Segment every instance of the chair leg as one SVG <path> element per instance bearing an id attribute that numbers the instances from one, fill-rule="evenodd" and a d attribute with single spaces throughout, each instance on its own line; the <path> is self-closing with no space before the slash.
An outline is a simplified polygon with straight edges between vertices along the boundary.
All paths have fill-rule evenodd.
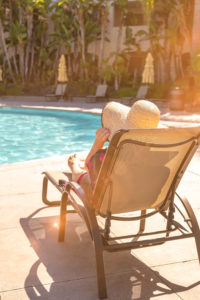
<path id="1" fill-rule="evenodd" d="M 103 254 L 103 249 L 95 244 L 95 248 L 96 266 L 97 277 L 98 289 L 99 298 L 102 299 L 103 299 L 107 298 L 107 294 L 106 283 L 104 267 Z M 95 243 L 95 240 L 94 241 Z"/>
<path id="2" fill-rule="evenodd" d="M 66 222 L 67 206 L 68 198 L 68 194 L 65 192 L 63 192 L 61 199 L 60 214 L 59 231 L 58 236 L 58 240 L 59 242 L 63 242 L 64 240 L 65 232 Z"/>
<path id="3" fill-rule="evenodd" d="M 146 220 L 145 218 L 140 220 L 140 225 L 139 232 L 143 232 L 145 230 L 145 226 Z M 141 216 L 145 215 L 146 214 L 146 210 L 142 210 L 141 212 Z"/>
<path id="4" fill-rule="evenodd" d="M 96 266 L 97 277 L 98 291 L 99 297 L 100 299 L 104 299 L 107 298 L 107 292 L 105 274 L 104 268 L 103 253 L 103 245 L 101 236 L 96 218 L 95 213 L 89 209 L 88 212 L 89 217 L 90 221 L 91 229 L 94 245 L 95 250 Z"/>
<path id="5" fill-rule="evenodd" d="M 42 199 L 43 203 L 49 206 L 58 206 L 60 205 L 60 201 L 49 201 L 47 198 L 48 181 L 48 179 L 45 175 L 43 179 L 42 195 Z"/>
<path id="6" fill-rule="evenodd" d="M 196 217 L 192 208 L 188 201 L 185 197 L 183 199 L 179 197 L 179 198 L 183 204 L 185 209 L 186 209 L 187 214 L 188 214 L 191 225 L 192 232 L 193 232 L 196 244 L 197 251 L 198 255 L 199 262 L 200 264 L 200 231 L 198 223 Z"/>

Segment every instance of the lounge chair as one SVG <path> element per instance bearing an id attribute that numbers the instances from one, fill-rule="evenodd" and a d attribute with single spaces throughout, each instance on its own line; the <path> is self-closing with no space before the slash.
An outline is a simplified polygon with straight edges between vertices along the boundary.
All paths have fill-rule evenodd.
<path id="1" fill-rule="evenodd" d="M 41 173 L 44 175 L 43 181 L 42 194 L 42 199 L 43 203 L 49 206 L 59 206 L 61 202 L 60 200 L 54 201 L 50 201 L 47 196 L 48 190 L 48 182 L 50 182 L 56 187 L 59 192 L 63 193 L 63 183 L 67 181 L 70 181 L 72 177 L 71 174 L 72 173 L 68 173 L 60 171 L 48 171 L 50 172 L 45 172 Z"/>
<path id="2" fill-rule="evenodd" d="M 137 93 L 136 98 L 138 99 L 142 99 L 146 98 L 149 87 L 149 85 L 141 85 L 138 90 Z"/>
<path id="3" fill-rule="evenodd" d="M 96 102 L 98 100 L 102 100 L 106 99 L 107 87 L 107 85 L 105 84 L 100 84 L 97 86 L 96 93 L 95 95 L 88 95 L 87 98 L 87 100 L 85 101 L 90 102 Z"/>
<path id="4" fill-rule="evenodd" d="M 137 97 L 126 97 L 126 101 L 127 101 L 129 105 L 132 105 L 134 101 L 146 99 L 147 94 L 149 89 L 149 85 L 141 85 L 138 90 L 136 96 Z"/>
<path id="5" fill-rule="evenodd" d="M 56 89 L 55 94 L 47 94 L 45 97 L 47 102 L 48 101 L 55 101 L 61 98 L 63 98 L 64 95 L 67 87 L 67 83 L 58 83 L 56 87 Z"/>
<path id="6" fill-rule="evenodd" d="M 114 135 L 110 143 L 99 174 L 92 199 L 88 199 L 80 185 L 70 181 L 62 193 L 60 211 L 59 242 L 64 241 L 65 234 L 66 216 L 72 210 L 68 210 L 70 204 L 86 223 L 94 245 L 96 260 L 97 277 L 99 297 L 102 299 L 107 297 L 107 293 L 103 257 L 103 251 L 111 252 L 130 249 L 152 246 L 179 239 L 194 237 L 200 262 L 200 230 L 194 213 L 187 199 L 179 196 L 176 190 L 184 173 L 200 142 L 200 127 L 192 127 L 190 128 L 169 128 L 121 130 Z M 162 218 L 164 222 L 158 222 L 152 231 L 146 230 L 146 218 L 150 219 L 148 225 L 152 223 L 155 216 Z M 134 232 L 122 232 L 128 222 L 138 222 L 139 228 Z M 120 224 L 115 232 L 116 222 Z"/>

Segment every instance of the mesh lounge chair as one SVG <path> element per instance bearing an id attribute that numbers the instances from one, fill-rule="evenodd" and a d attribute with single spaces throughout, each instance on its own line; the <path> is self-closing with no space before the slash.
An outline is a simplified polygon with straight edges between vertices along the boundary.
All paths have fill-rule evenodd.
<path id="1" fill-rule="evenodd" d="M 146 97 L 149 87 L 148 85 L 141 85 L 138 90 L 137 93 L 136 98 L 138 99 L 142 99 L 146 98 Z"/>
<path id="2" fill-rule="evenodd" d="M 96 93 L 95 95 L 88 95 L 87 98 L 87 102 L 96 102 L 99 98 L 99 100 L 103 100 L 106 99 L 107 85 L 105 84 L 100 84 L 97 86 Z"/>
<path id="3" fill-rule="evenodd" d="M 43 172 L 44 177 L 43 180 L 42 195 L 42 199 L 43 203 L 49 206 L 59 206 L 61 202 L 60 200 L 53 201 L 49 200 L 47 196 L 48 190 L 48 182 L 50 182 L 56 187 L 59 192 L 63 193 L 63 187 L 62 189 L 63 184 L 61 183 L 68 181 L 70 181 L 72 178 L 71 173 L 68 173 L 60 171 L 52 171 L 48 172 Z"/>
<path id="4" fill-rule="evenodd" d="M 110 143 L 99 174 L 92 199 L 88 199 L 81 187 L 76 182 L 69 182 L 61 198 L 59 237 L 60 242 L 64 241 L 66 221 L 66 214 L 70 212 L 67 204 L 71 204 L 83 219 L 87 226 L 94 244 L 96 259 L 97 279 L 99 296 L 102 300 L 107 296 L 103 257 L 103 251 L 110 252 L 151 246 L 178 239 L 194 237 L 196 244 L 199 261 L 200 261 L 200 233 L 197 221 L 193 211 L 187 199 L 179 196 L 176 191 L 178 185 L 185 171 L 199 144 L 200 127 L 194 128 L 171 128 L 123 130 L 117 132 L 113 137 Z M 139 231 L 130 233 L 126 232 L 121 233 L 121 229 L 127 226 L 121 226 L 123 220 L 125 225 L 129 222 L 139 222 Z M 157 215 L 165 221 L 157 224 L 152 233 L 147 228 L 146 219 L 152 220 Z M 115 222 L 120 222 L 120 234 L 115 231 Z"/>
<path id="5" fill-rule="evenodd" d="M 147 94 L 149 89 L 149 85 L 141 85 L 138 90 L 135 98 L 131 97 L 129 97 L 127 98 L 129 105 L 132 105 L 134 101 L 144 99 L 146 99 Z"/>
<path id="6" fill-rule="evenodd" d="M 54 101 L 59 99 L 63 97 L 65 93 L 67 87 L 67 83 L 58 83 L 56 87 L 56 89 L 55 94 L 47 94 L 45 97 L 47 102 L 48 101 Z"/>

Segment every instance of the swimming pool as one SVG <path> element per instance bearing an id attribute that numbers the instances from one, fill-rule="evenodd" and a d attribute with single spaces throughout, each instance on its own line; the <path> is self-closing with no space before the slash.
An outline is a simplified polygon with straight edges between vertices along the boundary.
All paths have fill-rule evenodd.
<path id="1" fill-rule="evenodd" d="M 10 163 L 62 155 L 80 151 L 89 150 L 94 140 L 96 129 L 101 126 L 100 115 L 86 113 L 44 109 L 15 108 L 7 107 L 0 107 L 0 164 Z"/>

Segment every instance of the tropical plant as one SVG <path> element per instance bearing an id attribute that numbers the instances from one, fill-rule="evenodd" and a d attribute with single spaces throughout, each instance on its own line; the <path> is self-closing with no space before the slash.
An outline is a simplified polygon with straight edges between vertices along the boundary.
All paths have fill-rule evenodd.
<path id="1" fill-rule="evenodd" d="M 99 51 L 98 62 L 99 76 L 101 81 L 103 73 L 102 75 L 103 70 L 102 67 L 103 67 L 102 64 L 104 57 L 104 53 L 106 37 L 106 33 L 107 27 L 109 10 L 110 6 L 109 0 L 99 0 L 99 12 L 101 28 L 100 31 L 100 42 Z"/>
<path id="2" fill-rule="evenodd" d="M 4 56 L 5 54 L 6 61 L 8 66 L 9 74 L 11 78 L 14 83 L 16 82 L 14 74 L 11 63 L 10 58 L 8 52 L 8 47 L 6 42 L 5 31 L 6 14 L 6 10 L 7 6 L 6 5 L 6 1 L 2 0 L 0 0 L 0 36 L 1 46 Z"/>
<path id="3" fill-rule="evenodd" d="M 24 24 L 21 24 L 17 21 L 16 23 L 12 23 L 10 26 L 9 37 L 9 47 L 13 47 L 16 49 L 15 53 L 17 52 L 19 55 L 19 68 L 22 81 L 24 82 L 24 77 L 25 73 L 24 66 L 24 49 L 26 41 L 27 36 L 26 27 L 25 28 Z M 18 74 L 18 69 L 16 65 L 16 70 Z"/>
<path id="4" fill-rule="evenodd" d="M 193 0 L 140 0 L 146 13 L 146 18 L 149 29 L 140 31 L 134 35 L 131 26 L 137 24 L 137 19 L 128 7 L 129 0 L 59 0 L 55 1 L 49 0 L 0 0 L 0 59 L 8 81 L 25 83 L 32 82 L 56 83 L 56 76 L 58 61 L 61 54 L 66 54 L 68 73 L 70 80 L 79 80 L 84 83 L 105 81 L 114 84 L 116 91 L 124 81 L 130 81 L 130 52 L 141 53 L 140 42 L 144 40 L 150 41 L 148 50 L 152 52 L 155 62 L 156 76 L 157 82 L 167 82 L 171 80 L 171 69 L 175 70 L 175 77 L 178 78 L 184 75 L 182 60 L 184 45 L 191 45 L 191 37 L 192 23 L 189 19 L 191 14 Z M 105 45 L 108 40 L 107 35 L 109 11 L 112 5 L 119 10 L 117 34 L 117 39 L 114 51 L 105 57 Z M 123 40 L 124 32 L 126 38 Z M 90 47 L 91 43 L 95 47 Z"/>
<path id="5" fill-rule="evenodd" d="M 184 72 L 182 64 L 182 60 L 183 48 L 184 44 L 191 45 L 191 38 L 190 34 L 191 30 L 190 25 L 187 21 L 187 15 L 186 11 L 191 10 L 191 6 L 192 0 L 190 3 L 186 0 L 168 0 L 164 1 L 160 0 L 154 1 L 148 0 L 144 0 L 143 3 L 146 10 L 149 28 L 149 32 L 139 32 L 138 35 L 143 36 L 141 40 L 149 39 L 150 43 L 150 50 L 154 55 L 157 66 L 158 81 L 162 81 L 167 82 L 171 81 L 172 75 L 176 78 L 184 75 Z M 174 70 L 174 76 L 171 70 Z"/>

